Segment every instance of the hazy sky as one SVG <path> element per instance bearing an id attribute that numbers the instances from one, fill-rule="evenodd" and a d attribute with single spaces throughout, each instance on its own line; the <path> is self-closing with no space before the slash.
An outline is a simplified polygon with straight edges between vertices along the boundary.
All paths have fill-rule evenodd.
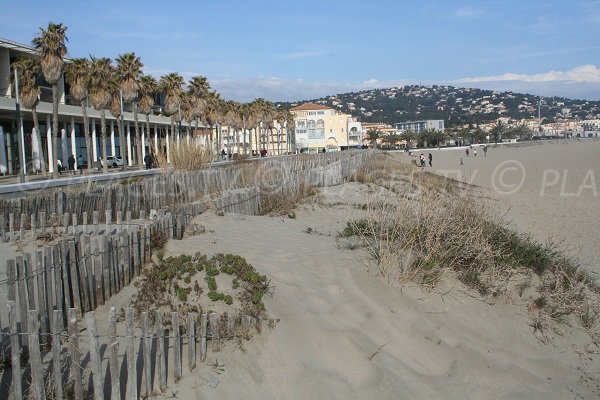
<path id="1" fill-rule="evenodd" d="M 275 100 L 300 100 L 361 89 L 419 83 L 502 89 L 538 94 L 600 100 L 600 0 L 494 0 L 484 1 L 423 0 L 357 1 L 353 0 L 289 1 L 230 0 L 164 1 L 21 1 L 15 2 L 0 1 L 0 37 L 27 44 L 48 21 L 63 22 L 67 26 L 68 48 L 70 57 L 105 56 L 113 58 L 125 52 L 133 51 L 142 58 L 146 73 L 158 76 L 170 72 L 179 72 L 189 79 L 192 75 L 204 75 L 225 98 L 246 101 L 259 96 Z"/>

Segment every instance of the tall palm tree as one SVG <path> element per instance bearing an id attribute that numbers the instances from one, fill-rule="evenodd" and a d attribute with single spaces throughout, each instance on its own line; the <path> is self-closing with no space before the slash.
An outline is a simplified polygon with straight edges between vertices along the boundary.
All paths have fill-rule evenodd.
<path id="1" fill-rule="evenodd" d="M 214 147 L 213 151 L 218 154 L 222 146 L 222 135 L 219 134 L 219 123 L 221 122 L 223 113 L 222 112 L 222 101 L 219 94 L 216 92 L 209 92 L 209 93 L 205 115 L 205 119 L 208 125 L 215 130 L 215 133 L 212 145 Z"/>
<path id="2" fill-rule="evenodd" d="M 89 128 L 89 121 L 87 113 L 87 107 L 86 103 L 88 96 L 88 91 L 90 67 L 89 60 L 82 58 L 75 58 L 65 65 L 65 78 L 70 87 L 70 94 L 74 101 L 79 101 L 82 111 L 84 126 L 84 131 L 86 147 L 86 155 L 88 170 L 91 174 L 92 170 L 92 152 Z"/>
<path id="3" fill-rule="evenodd" d="M 411 142 L 416 139 L 416 135 L 414 131 L 410 129 L 407 129 L 400 134 L 400 136 L 402 140 L 406 141 L 406 146 L 407 148 L 411 148 L 412 146 Z"/>
<path id="4" fill-rule="evenodd" d="M 146 143 L 148 143 L 150 128 L 149 116 L 152 112 L 155 102 L 154 95 L 158 89 L 158 84 L 157 80 L 153 77 L 148 75 L 144 75 L 140 78 L 139 97 L 140 95 L 139 104 L 140 110 L 146 117 Z M 149 152 L 153 146 L 148 145 Z"/>
<path id="5" fill-rule="evenodd" d="M 171 116 L 171 132 L 174 132 L 175 121 L 179 118 L 179 110 L 181 98 L 181 95 L 183 91 L 184 78 L 178 73 L 171 73 L 161 77 L 159 83 L 160 90 L 165 94 L 163 110 L 166 116 Z"/>
<path id="6" fill-rule="evenodd" d="M 101 151 L 103 163 L 103 171 L 105 174 L 108 170 L 106 142 L 106 130 L 105 111 L 110 105 L 115 91 L 114 70 L 111 64 L 111 60 L 105 57 L 101 58 L 96 58 L 92 57 L 90 62 L 89 91 L 90 100 L 94 108 L 100 112 L 101 124 Z M 120 143 L 120 147 L 123 148 L 123 143 Z"/>
<path id="7" fill-rule="evenodd" d="M 382 132 L 376 129 L 372 128 L 367 131 L 367 137 L 372 146 L 376 147 L 377 139 L 381 138 Z"/>
<path id="8" fill-rule="evenodd" d="M 498 119 L 496 123 L 492 128 L 490 132 L 494 137 L 495 143 L 496 143 L 500 140 L 501 142 L 502 135 L 505 131 L 506 129 L 506 125 L 502 120 Z"/>
<path id="9" fill-rule="evenodd" d="M 69 39 L 65 36 L 67 27 L 60 23 L 56 23 L 50 22 L 46 30 L 41 27 L 39 35 L 32 40 L 33 45 L 39 53 L 41 58 L 41 70 L 47 83 L 52 86 L 53 107 L 52 122 L 53 120 L 52 133 L 53 159 L 53 175 L 56 179 L 59 173 L 58 168 L 58 158 L 57 154 L 58 150 L 57 142 L 58 132 L 58 81 L 62 74 L 65 63 L 63 57 L 67 54 L 67 50 L 65 42 Z"/>
<path id="10" fill-rule="evenodd" d="M 196 123 L 196 132 L 199 127 L 199 121 L 203 116 L 207 105 L 207 101 L 208 95 L 210 88 L 207 78 L 203 76 L 194 76 L 188 83 L 188 90 L 193 100 L 193 107 L 194 119 Z"/>
<path id="11" fill-rule="evenodd" d="M 39 101 L 40 88 L 37 83 L 37 78 L 40 71 L 40 65 L 39 60 L 30 58 L 22 58 L 12 63 L 13 72 L 16 68 L 19 79 L 19 99 L 24 108 L 31 109 L 35 132 L 38 145 L 38 149 L 32 149 L 38 152 L 40 158 L 41 172 L 45 176 L 47 171 L 43 152 L 37 112 L 36 108 Z M 14 80 L 14 73 L 12 73 L 10 78 Z M 12 87 L 15 88 L 14 81 Z"/>
<path id="12" fill-rule="evenodd" d="M 293 113 L 288 110 L 286 113 L 286 152 L 290 152 L 291 150 L 291 144 L 296 142 L 295 141 L 294 135 L 295 129 L 295 117 Z"/>
<path id="13" fill-rule="evenodd" d="M 276 114 L 275 118 L 278 124 L 277 129 L 277 150 L 279 156 L 281 153 L 281 136 L 282 130 L 286 121 L 287 115 L 286 110 L 279 110 Z"/>
<path id="14" fill-rule="evenodd" d="M 142 146 L 138 119 L 137 106 L 137 101 L 140 83 L 139 82 L 142 75 L 142 69 L 143 65 L 140 58 L 132 52 L 119 55 L 116 60 L 117 81 L 122 91 L 124 101 L 132 102 L 134 119 L 134 124 L 137 158 L 138 166 L 143 168 Z"/>

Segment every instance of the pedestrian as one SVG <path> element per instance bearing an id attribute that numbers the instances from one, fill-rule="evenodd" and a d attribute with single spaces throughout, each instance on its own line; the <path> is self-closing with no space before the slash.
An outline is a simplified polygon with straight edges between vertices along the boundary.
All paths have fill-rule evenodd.
<path id="1" fill-rule="evenodd" d="M 225 149 L 222 149 L 221 154 L 222 161 L 223 160 L 225 160 L 226 156 L 225 158 L 226 154 Z"/>
<path id="2" fill-rule="evenodd" d="M 488 156 L 487 155 L 487 145 L 484 145 L 483 147 L 484 157 Z"/>
<path id="3" fill-rule="evenodd" d="M 420 166 L 423 167 L 425 166 L 425 157 L 423 153 L 421 153 L 420 156 Z"/>
<path id="4" fill-rule="evenodd" d="M 73 170 L 74 172 L 75 164 L 75 157 L 72 153 L 68 159 L 68 165 L 70 173 L 72 173 Z"/>
<path id="5" fill-rule="evenodd" d="M 465 152 L 467 157 L 469 157 L 469 149 L 467 148 L 466 147 Z"/>
<path id="6" fill-rule="evenodd" d="M 80 174 L 83 174 L 83 169 L 84 163 L 82 155 L 80 154 L 77 160 L 77 167 L 79 171 Z"/>
<path id="7" fill-rule="evenodd" d="M 473 153 L 474 157 L 478 156 L 477 155 L 477 150 L 475 149 L 474 148 Z"/>
<path id="8" fill-rule="evenodd" d="M 433 159 L 432 153 L 430 153 L 428 154 L 429 166 L 432 167 L 432 157 Z"/>
<path id="9" fill-rule="evenodd" d="M 152 156 L 150 154 L 146 154 L 144 158 L 144 162 L 147 170 L 152 168 Z"/>

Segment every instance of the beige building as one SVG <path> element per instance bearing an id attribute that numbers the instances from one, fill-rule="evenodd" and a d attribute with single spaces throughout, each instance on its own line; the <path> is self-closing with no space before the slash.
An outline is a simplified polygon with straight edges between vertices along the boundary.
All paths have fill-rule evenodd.
<path id="1" fill-rule="evenodd" d="M 327 106 L 311 103 L 306 103 L 289 110 L 295 115 L 295 146 L 297 151 L 304 152 L 331 151 L 343 150 L 354 147 L 356 148 L 362 146 L 362 125 L 358 120 L 350 115 L 342 113 Z"/>

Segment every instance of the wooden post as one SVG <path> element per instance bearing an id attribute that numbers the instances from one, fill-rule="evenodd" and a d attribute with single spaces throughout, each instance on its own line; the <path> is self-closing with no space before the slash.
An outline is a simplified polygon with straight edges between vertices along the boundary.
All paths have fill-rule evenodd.
<path id="1" fill-rule="evenodd" d="M 73 302 L 71 296 L 71 291 L 69 283 L 69 266 L 67 256 L 67 242 L 63 240 L 60 242 L 60 246 L 56 245 L 55 250 L 60 250 L 55 253 L 54 257 L 56 262 L 60 261 L 61 269 L 57 271 L 62 273 L 62 277 L 64 297 L 65 306 L 64 310 L 68 310 L 68 309 L 73 307 Z M 56 299 L 61 301 L 63 299 Z M 67 314 L 65 311 L 65 317 Z"/>
<path id="2" fill-rule="evenodd" d="M 72 215 L 73 234 L 74 235 L 76 235 L 78 231 L 77 219 L 77 215 L 78 214 L 74 213 Z"/>
<path id="3" fill-rule="evenodd" d="M 25 279 L 26 275 L 24 261 L 22 256 L 18 255 L 16 258 L 16 278 L 18 293 L 18 301 L 19 309 L 18 313 L 20 325 L 20 329 L 24 332 L 28 331 L 27 330 L 27 319 L 28 303 L 27 298 L 26 283 Z"/>
<path id="4" fill-rule="evenodd" d="M 156 311 L 156 331 L 158 343 L 157 350 L 157 371 L 159 378 L 159 386 L 162 393 L 166 391 L 167 382 L 166 369 L 166 362 L 165 343 L 162 313 L 161 311 Z"/>
<path id="5" fill-rule="evenodd" d="M 190 372 L 196 368 L 196 353 L 195 332 L 195 327 L 196 313 L 188 313 L 188 356 L 188 361 Z"/>
<path id="6" fill-rule="evenodd" d="M 105 229 L 109 234 L 112 233 L 111 224 L 111 216 L 112 212 L 109 208 L 109 210 L 105 210 Z"/>
<path id="7" fill-rule="evenodd" d="M 8 287 L 7 300 L 12 301 L 16 301 L 16 292 L 17 294 L 16 285 L 16 277 L 15 264 L 15 260 L 9 259 L 7 262 L 6 272 L 7 276 L 7 285 Z"/>
<path id="8" fill-rule="evenodd" d="M 60 339 L 60 334 L 62 330 L 63 318 L 63 314 L 62 310 L 54 310 L 53 313 L 52 345 L 53 359 L 52 363 L 53 367 L 54 387 L 56 400 L 63 400 L 63 389 L 61 365 L 61 351 L 62 349 Z"/>
<path id="9" fill-rule="evenodd" d="M 127 359 L 127 365 L 128 369 L 127 374 L 127 390 L 128 394 L 127 398 L 133 400 L 137 400 L 137 380 L 136 365 L 134 321 L 134 312 L 133 308 L 125 308 L 126 327 Z"/>
<path id="10" fill-rule="evenodd" d="M 111 377 L 111 399 L 120 399 L 121 397 L 119 389 L 120 387 L 120 379 L 118 361 L 118 350 L 119 344 L 116 336 L 117 332 L 116 327 L 116 309 L 114 306 L 109 309 L 109 349 L 108 347 L 109 355 L 109 369 Z"/>
<path id="11" fill-rule="evenodd" d="M 143 311 L 142 316 L 142 329 L 143 345 L 144 375 L 146 386 L 146 395 L 148 399 L 152 396 L 152 366 L 150 356 L 152 337 L 149 331 L 148 322 L 148 313 Z"/>
<path id="12" fill-rule="evenodd" d="M 69 252 L 69 260 L 70 266 L 71 280 L 73 299 L 74 306 L 76 310 L 78 318 L 81 319 L 83 311 L 82 301 L 80 297 L 79 276 L 77 269 L 76 258 L 75 244 L 74 240 L 69 240 L 68 244 Z"/>
<path id="13" fill-rule="evenodd" d="M 206 359 L 207 353 L 207 325 L 208 321 L 206 312 L 201 314 L 200 333 L 201 338 L 200 357 L 200 358 L 203 363 Z"/>
<path id="14" fill-rule="evenodd" d="M 34 238 L 35 238 L 36 234 L 36 214 L 31 214 L 31 237 Z"/>
<path id="15" fill-rule="evenodd" d="M 94 391 L 94 400 L 104 400 L 103 389 L 103 385 L 104 381 L 102 371 L 102 359 L 100 353 L 99 341 L 95 316 L 93 312 L 88 312 L 85 316 L 90 342 L 90 357 Z"/>
<path id="16" fill-rule="evenodd" d="M 77 312 L 73 307 L 68 310 L 68 329 L 70 345 L 69 350 L 70 350 L 71 364 L 70 370 L 71 372 L 71 379 L 73 380 L 75 399 L 78 400 L 83 400 L 83 392 L 81 372 L 79 347 L 78 340 L 79 340 L 78 333 L 79 333 L 77 323 Z"/>
<path id="17" fill-rule="evenodd" d="M 68 234 L 69 218 L 70 217 L 69 213 L 64 213 L 63 216 L 63 222 L 64 234 L 66 235 Z"/>
<path id="18" fill-rule="evenodd" d="M 174 347 L 174 358 L 173 356 L 174 364 L 174 381 L 177 382 L 181 379 L 182 375 L 181 350 L 181 339 L 179 327 L 178 317 L 178 313 L 174 312 L 172 314 L 172 323 L 174 342 L 173 349 Z"/>
<path id="19" fill-rule="evenodd" d="M 30 357 L 29 361 L 31 369 L 31 373 L 33 392 L 36 400 L 45 400 L 45 392 L 40 348 L 39 337 L 39 331 L 40 325 L 37 310 L 30 310 L 28 313 L 28 325 L 29 357 Z"/>
<path id="20" fill-rule="evenodd" d="M 87 211 L 84 211 L 82 217 L 82 222 L 83 234 L 88 234 L 88 226 L 87 228 L 88 220 L 88 215 Z"/>
<path id="21" fill-rule="evenodd" d="M 8 313 L 11 349 L 11 359 L 12 381 L 12 390 L 14 399 L 23 399 L 22 380 L 21 363 L 20 365 L 21 355 L 19 341 L 19 337 L 17 327 L 15 301 L 8 301 Z"/>
<path id="22" fill-rule="evenodd" d="M 10 213 L 9 216 L 9 241 L 12 242 L 15 240 L 14 227 L 14 213 Z"/>
<path id="23" fill-rule="evenodd" d="M 24 214 L 21 214 L 19 231 L 20 230 L 19 238 L 22 242 L 25 238 L 25 232 L 26 218 L 26 214 L 22 213 Z"/>
<path id="24" fill-rule="evenodd" d="M 219 326 L 218 317 L 216 313 L 211 313 L 210 316 L 210 325 L 212 337 L 212 351 L 214 352 L 218 352 L 220 351 L 220 347 Z"/>
<path id="25" fill-rule="evenodd" d="M 37 285 L 38 299 L 38 308 L 40 320 L 41 329 L 41 333 L 45 334 L 49 333 L 49 323 L 47 311 L 46 294 L 44 280 L 43 259 L 44 259 L 42 250 L 36 250 L 35 256 L 36 274 Z M 46 348 L 47 343 L 46 336 L 42 336 L 42 342 Z"/>
<path id="26" fill-rule="evenodd" d="M 121 233 L 122 229 L 122 211 L 118 210 L 120 211 L 117 211 L 116 216 L 117 232 L 118 234 Z"/>
<path id="27" fill-rule="evenodd" d="M 42 233 L 46 233 L 46 223 L 47 225 L 46 212 L 41 211 L 43 212 L 40 212 L 40 223 L 41 231 Z"/>
<path id="28" fill-rule="evenodd" d="M 0 242 L 4 242 L 6 239 L 6 223 L 4 214 L 0 214 Z"/>
<path id="29" fill-rule="evenodd" d="M 232 338 L 236 335 L 234 335 L 235 329 L 235 315 L 231 312 L 227 314 L 227 331 L 228 338 Z"/>
<path id="30" fill-rule="evenodd" d="M 98 212 L 97 210 L 93 210 L 92 213 L 92 222 L 94 226 L 94 233 L 98 234 L 98 229 L 99 217 Z"/>
<path id="31" fill-rule="evenodd" d="M 32 267 L 31 254 L 26 252 L 25 257 L 25 264 L 24 262 L 25 270 L 26 286 L 27 290 L 28 308 L 30 310 L 35 310 L 36 308 L 35 294 L 34 293 L 35 289 L 35 285 L 34 283 L 35 277 L 33 273 Z"/>

